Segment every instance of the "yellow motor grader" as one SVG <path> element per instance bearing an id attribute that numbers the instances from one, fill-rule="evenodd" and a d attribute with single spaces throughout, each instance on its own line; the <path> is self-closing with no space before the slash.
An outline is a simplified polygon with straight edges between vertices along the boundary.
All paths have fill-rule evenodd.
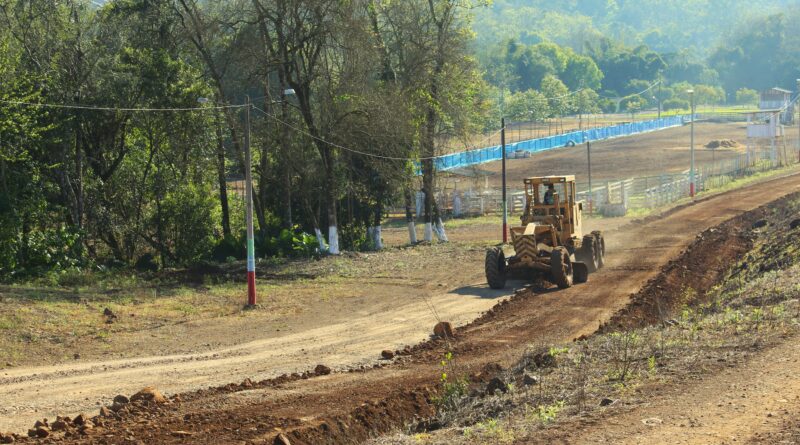
<path id="1" fill-rule="evenodd" d="M 582 235 L 582 213 L 583 203 L 576 201 L 575 176 L 556 176 L 531 177 L 524 180 L 526 204 L 521 218 L 521 225 L 510 229 L 515 254 L 506 258 L 502 247 L 493 247 L 486 252 L 485 271 L 488 283 L 492 289 L 504 288 L 507 276 L 511 273 L 532 278 L 543 278 L 563 289 L 588 280 L 588 274 L 604 266 L 605 243 L 602 233 L 598 231 Z"/>

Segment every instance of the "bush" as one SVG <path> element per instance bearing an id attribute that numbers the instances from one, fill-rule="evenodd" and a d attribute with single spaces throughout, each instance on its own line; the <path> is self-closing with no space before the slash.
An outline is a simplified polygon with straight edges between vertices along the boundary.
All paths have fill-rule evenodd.
<path id="1" fill-rule="evenodd" d="M 32 231 L 25 236 L 20 234 L 0 244 L 0 247 L 4 252 L 0 259 L 0 276 L 42 276 L 50 272 L 58 272 L 83 265 L 85 256 L 84 248 L 81 240 L 82 235 L 79 231 L 63 226 Z"/>
<path id="2" fill-rule="evenodd" d="M 373 240 L 367 237 L 367 229 L 365 225 L 354 221 L 353 223 L 340 226 L 339 229 L 339 239 L 342 250 L 359 251 L 366 251 L 374 249 Z"/>
<path id="3" fill-rule="evenodd" d="M 677 98 L 673 98 L 667 100 L 662 103 L 663 111 L 678 110 L 688 110 L 690 106 L 689 101 L 682 99 Z"/>
<path id="4" fill-rule="evenodd" d="M 303 232 L 296 226 L 293 230 L 285 229 L 281 229 L 277 235 L 264 237 L 257 233 L 255 239 L 255 243 L 256 255 L 260 257 L 288 257 L 295 258 L 315 256 L 319 254 L 318 244 L 316 238 L 312 235 Z M 242 249 L 245 249 L 245 236 L 243 236 L 240 245 Z"/>
<path id="5" fill-rule="evenodd" d="M 229 262 L 229 258 L 236 260 L 241 260 L 246 258 L 246 250 L 245 241 L 232 235 L 222 238 L 214 247 L 211 253 L 211 257 L 214 261 L 221 262 Z"/>
<path id="6" fill-rule="evenodd" d="M 759 102 L 759 96 L 758 92 L 752 89 L 745 88 L 741 88 L 737 90 L 735 95 L 736 103 L 740 105 L 757 105 Z"/>
<path id="7" fill-rule="evenodd" d="M 158 270 L 158 265 L 153 254 L 149 253 L 145 253 L 136 261 L 135 265 L 135 269 L 141 272 L 154 272 Z"/>
<path id="8" fill-rule="evenodd" d="M 162 204 L 161 214 L 163 219 L 165 242 L 171 244 L 173 257 L 181 264 L 192 264 L 204 259 L 212 250 L 215 244 L 214 231 L 218 223 L 212 212 L 216 205 L 214 195 L 208 187 L 189 185 L 168 194 Z M 154 223 L 152 227 L 157 227 Z"/>
<path id="9" fill-rule="evenodd" d="M 59 272 L 57 278 L 58 285 L 65 287 L 77 287 L 90 285 L 96 282 L 97 278 L 90 270 L 82 270 L 79 268 L 71 268 Z"/>
<path id="10" fill-rule="evenodd" d="M 309 257 L 318 253 L 318 245 L 315 237 L 306 233 L 302 232 L 295 228 L 295 230 L 282 229 L 277 236 L 270 238 L 266 246 L 269 256 L 292 257 Z"/>

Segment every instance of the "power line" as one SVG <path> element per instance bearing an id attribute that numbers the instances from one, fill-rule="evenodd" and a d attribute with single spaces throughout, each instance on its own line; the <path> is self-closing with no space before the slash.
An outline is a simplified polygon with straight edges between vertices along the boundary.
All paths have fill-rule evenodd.
<path id="1" fill-rule="evenodd" d="M 585 88 L 580 88 L 578 89 L 559 96 L 547 97 L 537 97 L 533 99 L 538 101 L 545 100 L 559 100 L 576 94 L 580 92 L 585 90 Z"/>
<path id="2" fill-rule="evenodd" d="M 637 93 L 633 93 L 625 96 L 619 97 L 614 97 L 602 95 L 598 96 L 606 99 L 623 100 L 630 97 L 639 96 L 645 93 L 661 83 L 661 80 L 655 82 L 649 86 L 645 89 Z"/>
<path id="3" fill-rule="evenodd" d="M 204 111 L 224 109 L 233 109 L 246 107 L 246 104 L 197 107 L 171 108 L 124 108 L 110 107 L 88 106 L 65 104 L 41 103 L 28 102 L 18 101 L 0 100 L 1 104 L 46 108 L 87 110 L 96 111 L 131 112 L 176 112 L 199 111 Z"/>
<path id="4" fill-rule="evenodd" d="M 343 150 L 361 155 L 380 159 L 400 161 L 414 161 L 431 160 L 439 158 L 441 156 L 422 157 L 418 158 L 398 157 L 388 156 L 365 152 L 357 150 L 334 143 L 313 135 L 308 132 L 289 123 L 284 121 L 276 116 L 269 113 L 253 105 L 252 104 L 253 109 L 257 110 L 270 118 L 295 131 L 316 140 L 326 144 Z"/>

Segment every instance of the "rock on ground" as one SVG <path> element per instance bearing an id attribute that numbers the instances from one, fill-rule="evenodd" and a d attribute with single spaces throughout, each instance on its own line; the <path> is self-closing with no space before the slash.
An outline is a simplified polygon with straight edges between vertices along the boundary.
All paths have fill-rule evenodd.
<path id="1" fill-rule="evenodd" d="M 441 338 L 454 338 L 453 332 L 453 328 L 451 323 L 447 321 L 443 321 L 436 324 L 434 328 L 434 334 Z"/>
<path id="2" fill-rule="evenodd" d="M 143 401 L 155 403 L 159 404 L 166 403 L 167 399 L 163 395 L 161 392 L 154 387 L 150 386 L 144 388 L 132 396 L 131 395 L 130 401 L 132 402 Z"/>

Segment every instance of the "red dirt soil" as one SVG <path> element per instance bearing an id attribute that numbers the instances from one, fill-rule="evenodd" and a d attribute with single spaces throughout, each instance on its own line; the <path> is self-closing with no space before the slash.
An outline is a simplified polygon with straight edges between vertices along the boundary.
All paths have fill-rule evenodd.
<path id="1" fill-rule="evenodd" d="M 633 224 L 607 238 L 608 256 L 605 269 L 591 276 L 588 284 L 575 286 L 563 291 L 548 290 L 537 294 L 527 291 L 519 293 L 471 324 L 457 330 L 453 341 L 432 340 L 417 346 L 388 365 L 353 373 L 310 372 L 300 376 L 289 376 L 255 384 L 251 382 L 176 396 L 167 405 L 131 405 L 120 412 L 122 420 L 98 419 L 100 425 L 81 434 L 53 437 L 46 440 L 70 443 L 280 443 L 278 436 L 281 432 L 295 445 L 356 443 L 432 414 L 432 396 L 441 372 L 439 362 L 445 352 L 451 351 L 458 371 L 481 381 L 493 370 L 512 365 L 530 344 L 562 342 L 595 332 L 600 324 L 628 305 L 632 294 L 661 271 L 661 265 L 679 256 L 695 238 L 695 234 L 775 199 L 797 191 L 800 186 L 800 175 L 791 175 L 721 194 L 678 209 L 661 218 Z M 728 262 L 740 252 L 739 246 L 722 251 Z M 709 280 L 713 280 L 719 269 L 708 268 Z"/>

